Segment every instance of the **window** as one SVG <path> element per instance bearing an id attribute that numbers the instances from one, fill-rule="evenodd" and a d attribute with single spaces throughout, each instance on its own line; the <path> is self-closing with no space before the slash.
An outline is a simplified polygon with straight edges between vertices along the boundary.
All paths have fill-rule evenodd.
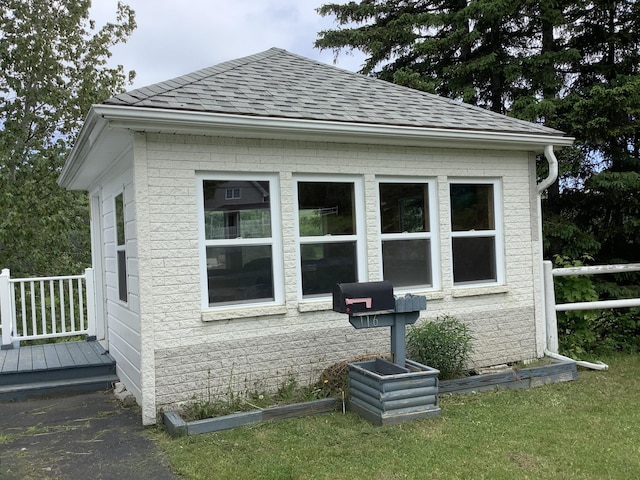
<path id="1" fill-rule="evenodd" d="M 351 181 L 320 181 L 313 179 L 306 180 L 300 179 L 297 183 L 297 225 L 300 266 L 300 285 L 302 297 L 326 296 L 332 293 L 336 283 L 357 282 L 359 277 L 359 273 L 364 271 L 363 261 L 364 255 L 360 250 L 364 248 L 359 236 L 364 230 L 362 215 L 362 190 L 359 182 Z"/>
<path id="2" fill-rule="evenodd" d="M 435 189 L 429 182 L 417 183 L 413 181 L 398 181 L 379 181 L 379 196 L 381 241 L 383 278 L 393 283 L 394 287 L 433 287 L 433 262 L 435 247 L 431 233 L 432 229 L 431 222 L 437 215 L 431 211 L 436 201 L 429 196 L 435 194 Z"/>
<path id="3" fill-rule="evenodd" d="M 125 233 L 125 223 L 124 202 L 123 193 L 119 193 L 115 198 L 115 217 L 116 239 L 116 257 L 117 269 L 118 289 L 119 299 L 124 302 L 127 302 L 128 298 L 127 275 L 127 267 L 126 250 L 125 246 L 126 242 Z"/>
<path id="4" fill-rule="evenodd" d="M 240 176 L 235 178 L 202 179 L 201 187 L 202 225 L 204 236 L 203 254 L 206 289 L 206 299 L 204 303 L 208 306 L 221 306 L 231 304 L 275 302 L 281 298 L 281 290 L 274 280 L 274 263 L 280 254 L 273 252 L 279 244 L 275 239 L 274 232 L 280 231 L 278 218 L 273 213 L 278 211 L 277 200 L 270 195 L 274 188 L 274 180 L 263 178 L 244 179 Z"/>
<path id="5" fill-rule="evenodd" d="M 503 283 L 502 264 L 500 224 L 498 210 L 499 182 L 477 182 L 465 183 L 450 183 L 450 209 L 452 230 L 451 234 L 453 261 L 453 269 L 454 285 L 485 283 Z"/>
<path id="6" fill-rule="evenodd" d="M 241 197 L 240 190 L 241 192 L 240 188 L 228 188 L 226 191 L 226 198 L 227 200 L 234 199 L 240 199 Z"/>

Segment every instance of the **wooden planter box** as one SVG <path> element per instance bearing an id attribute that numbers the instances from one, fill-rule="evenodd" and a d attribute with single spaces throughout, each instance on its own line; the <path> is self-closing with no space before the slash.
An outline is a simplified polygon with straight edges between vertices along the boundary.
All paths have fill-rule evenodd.
<path id="1" fill-rule="evenodd" d="M 516 389 L 529 388 L 553 383 L 578 380 L 577 367 L 575 363 L 550 358 L 550 364 L 529 368 L 515 369 L 493 373 L 488 373 L 450 380 L 440 380 L 439 389 L 439 394 L 469 393 L 499 389 Z"/>
<path id="2" fill-rule="evenodd" d="M 438 375 L 440 371 L 407 359 L 405 369 L 382 359 L 378 358 L 371 361 L 349 363 L 349 409 L 359 414 L 375 425 L 393 425 L 420 418 L 435 416 L 441 412 L 438 403 Z"/>
<path id="3" fill-rule="evenodd" d="M 258 422 L 301 417 L 334 411 L 337 407 L 338 401 L 332 398 L 327 398 L 313 401 L 249 411 L 212 418 L 187 422 L 183 420 L 177 412 L 163 412 L 163 422 L 170 434 L 175 437 L 219 431 Z"/>

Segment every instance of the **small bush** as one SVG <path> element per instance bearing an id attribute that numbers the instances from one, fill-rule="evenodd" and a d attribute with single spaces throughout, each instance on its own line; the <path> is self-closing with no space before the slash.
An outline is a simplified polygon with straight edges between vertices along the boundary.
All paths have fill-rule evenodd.
<path id="1" fill-rule="evenodd" d="M 459 377 L 465 375 L 472 350 L 472 337 L 467 326 L 455 317 L 444 315 L 431 322 L 425 322 L 417 326 L 409 327 L 407 335 L 407 353 L 410 358 L 420 363 L 430 366 L 439 370 L 441 379 L 447 379 Z"/>

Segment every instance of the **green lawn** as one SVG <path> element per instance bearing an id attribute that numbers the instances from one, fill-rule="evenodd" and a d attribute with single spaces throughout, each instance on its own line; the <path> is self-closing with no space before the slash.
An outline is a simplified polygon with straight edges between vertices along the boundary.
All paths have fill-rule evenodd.
<path id="1" fill-rule="evenodd" d="M 165 449 L 176 472 L 187 479 L 512 479 L 640 479 L 640 355 L 622 355 L 604 359 L 611 367 L 605 372 L 582 370 L 578 381 L 525 390 L 451 396 L 441 400 L 442 416 L 390 427 L 375 427 L 355 415 L 338 413 L 278 422 L 260 424 L 228 431 L 176 439 L 158 433 L 159 444 Z"/>

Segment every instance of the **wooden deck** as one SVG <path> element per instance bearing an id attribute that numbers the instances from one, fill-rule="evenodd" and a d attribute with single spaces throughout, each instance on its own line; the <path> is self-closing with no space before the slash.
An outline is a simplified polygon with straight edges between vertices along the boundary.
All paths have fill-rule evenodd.
<path id="1" fill-rule="evenodd" d="M 106 352 L 98 342 L 92 341 L 66 342 L 42 345 L 28 346 L 0 351 L 0 375 L 41 371 L 46 370 L 53 370 L 72 367 L 82 367 L 109 364 L 114 362 L 113 358 Z"/>
<path id="2" fill-rule="evenodd" d="M 87 391 L 107 389 L 117 380 L 114 358 L 96 341 L 80 341 L 78 342 L 65 342 L 33 346 L 26 346 L 0 351 L 0 401 L 11 401 L 40 396 L 65 395 Z"/>

